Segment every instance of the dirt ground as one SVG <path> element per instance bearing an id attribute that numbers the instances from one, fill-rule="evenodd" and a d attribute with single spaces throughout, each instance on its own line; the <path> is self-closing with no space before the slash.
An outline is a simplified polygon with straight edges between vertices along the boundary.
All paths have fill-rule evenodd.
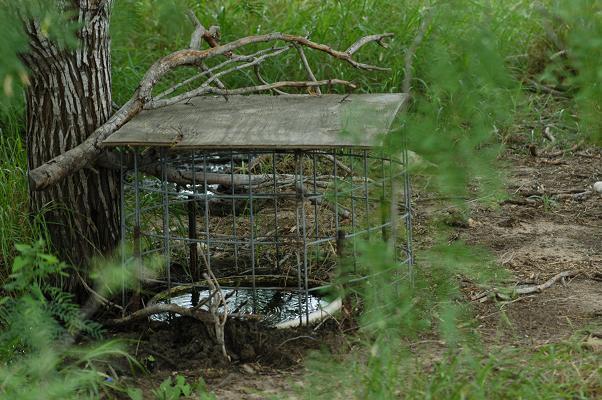
<path id="1" fill-rule="evenodd" d="M 541 292 L 516 298 L 504 303 L 474 301 L 479 332 L 485 343 L 521 346 L 533 346 L 567 339 L 583 328 L 599 329 L 602 322 L 602 196 L 592 191 L 591 184 L 602 179 L 602 149 L 590 149 L 550 158 L 532 157 L 526 150 L 509 152 L 504 158 L 511 172 L 507 182 L 508 200 L 485 206 L 469 199 L 470 213 L 454 220 L 452 207 L 435 198 L 430 198 L 417 187 L 415 193 L 417 243 L 428 243 L 428 230 L 423 228 L 431 218 L 453 216 L 447 220 L 454 228 L 450 240 L 461 240 L 487 248 L 496 256 L 499 263 L 512 273 L 507 286 L 527 286 L 542 283 L 561 271 L 574 271 L 576 275 Z M 310 349 L 318 349 L 324 343 L 333 347 L 340 345 L 341 339 L 335 329 L 305 330 L 285 332 L 264 331 L 259 327 L 234 327 L 228 334 L 234 360 L 230 364 L 212 358 L 205 339 L 207 334 L 182 321 L 181 326 L 164 330 L 152 327 L 139 337 L 138 355 L 141 359 L 153 354 L 152 374 L 135 379 L 136 384 L 149 390 L 171 374 L 177 373 L 194 379 L 201 376 L 219 399 L 261 399 L 275 396 L 293 399 L 292 388 L 302 381 L 304 357 Z M 463 290 L 468 300 L 482 289 L 464 281 Z"/>
<path id="2" fill-rule="evenodd" d="M 511 156 L 512 174 L 508 184 L 508 192 L 512 197 L 497 209 L 474 207 L 471 212 L 468 229 L 458 229 L 458 238 L 484 246 L 492 251 L 501 265 L 512 273 L 511 281 L 520 287 L 539 284 L 564 271 L 574 271 L 576 275 L 541 292 L 521 297 L 502 307 L 508 317 L 506 321 L 500 317 L 500 306 L 490 302 L 477 306 L 477 318 L 480 322 L 480 333 L 485 340 L 505 343 L 538 345 L 567 339 L 578 330 L 602 322 L 602 196 L 592 191 L 591 184 L 602 179 L 602 152 L 592 150 L 550 160 L 523 156 Z"/>

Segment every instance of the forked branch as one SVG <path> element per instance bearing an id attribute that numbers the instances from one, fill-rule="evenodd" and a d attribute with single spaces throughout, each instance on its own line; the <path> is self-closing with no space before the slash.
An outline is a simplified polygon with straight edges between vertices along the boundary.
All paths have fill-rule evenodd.
<path id="1" fill-rule="evenodd" d="M 212 70 L 205 65 L 207 60 L 222 56 L 229 58 L 224 65 L 229 65 L 238 61 L 232 60 L 238 57 L 241 61 L 243 56 L 237 56 L 234 52 L 252 45 L 266 43 L 284 42 L 325 53 L 335 59 L 343 61 L 356 68 L 369 71 L 385 71 L 389 69 L 356 61 L 353 56 L 360 48 L 373 41 L 383 46 L 384 39 L 390 37 L 391 33 L 372 35 L 361 38 L 345 51 L 336 50 L 327 45 L 311 41 L 304 37 L 276 32 L 262 35 L 249 36 L 222 45 L 218 43 L 219 33 L 217 28 L 206 30 L 199 22 L 191 41 L 191 47 L 199 47 L 201 37 L 213 47 L 203 50 L 196 48 L 177 51 L 160 59 L 149 68 L 130 100 L 119 109 L 111 118 L 88 137 L 84 142 L 29 172 L 30 189 L 35 190 L 42 190 L 57 183 L 69 175 L 93 163 L 103 150 L 101 144 L 106 138 L 120 128 L 145 108 L 153 108 L 174 103 L 194 96 L 209 94 L 219 94 L 224 95 L 245 94 L 270 90 L 276 90 L 287 87 L 302 88 L 337 85 L 356 87 L 350 82 L 339 79 L 296 81 L 285 80 L 277 82 L 233 89 L 228 89 L 206 85 L 182 94 L 178 99 L 154 99 L 152 92 L 157 83 L 167 74 L 178 68 L 186 66 L 194 66 L 202 69 L 201 76 L 218 75 L 217 69 Z M 249 67 L 257 66 L 253 63 L 257 57 L 246 58 Z M 172 88 L 160 95 L 165 96 L 177 90 Z M 238 70 L 231 67 L 231 72 Z"/>

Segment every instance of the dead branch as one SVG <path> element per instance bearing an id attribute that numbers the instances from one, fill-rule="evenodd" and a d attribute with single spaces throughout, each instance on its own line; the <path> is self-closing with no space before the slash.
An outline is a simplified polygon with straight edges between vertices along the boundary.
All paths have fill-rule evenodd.
<path id="1" fill-rule="evenodd" d="M 543 283 L 538 285 L 516 288 L 509 288 L 505 290 L 501 290 L 496 288 L 488 289 L 470 298 L 471 301 L 485 301 L 491 297 L 495 297 L 501 300 L 506 301 L 516 296 L 525 295 L 542 292 L 542 291 L 547 289 L 554 285 L 559 280 L 561 280 L 578 275 L 578 271 L 564 271 L 555 275 L 551 278 Z M 506 294 L 510 292 L 510 295 Z"/>
<path id="2" fill-rule="evenodd" d="M 313 82 L 317 82 L 317 80 L 310 66 L 304 51 L 302 47 L 298 45 L 295 45 L 296 48 L 302 61 L 303 65 L 306 70 L 308 77 L 309 80 Z M 319 87 L 316 87 L 316 94 L 321 95 L 321 91 Z"/>
<path id="3" fill-rule="evenodd" d="M 336 159 L 333 155 L 327 154 L 321 154 L 320 157 L 330 160 L 332 163 L 337 165 L 337 167 L 341 169 L 347 173 L 347 174 L 352 175 L 352 170 L 340 160 Z"/>
<path id="4" fill-rule="evenodd" d="M 587 191 L 587 189 L 577 188 L 572 188 L 570 189 L 561 190 L 555 191 L 550 191 L 546 192 L 542 191 L 527 191 L 523 192 L 523 191 L 516 193 L 524 197 L 537 197 L 550 196 L 550 197 L 554 196 L 570 194 L 580 194 Z"/>
<path id="5" fill-rule="evenodd" d="M 154 96 L 154 101 L 159 100 L 171 94 L 180 88 L 206 76 L 207 76 L 229 65 L 239 62 L 248 62 L 252 61 L 256 58 L 270 52 L 277 51 L 285 48 L 283 47 L 272 47 L 272 48 L 260 50 L 249 55 L 237 55 L 232 57 L 227 60 L 212 67 L 207 70 L 186 79 L 176 84 L 158 95 Z"/>
<path id="6" fill-rule="evenodd" d="M 82 314 L 88 317 L 91 316 L 91 312 L 96 311 L 99 304 L 105 306 L 110 306 L 115 308 L 123 312 L 124 308 L 118 304 L 114 303 L 107 299 L 89 286 L 85 280 L 81 276 L 76 269 L 76 274 L 79 280 L 85 289 L 90 293 L 92 297 L 82 309 Z"/>
<path id="7" fill-rule="evenodd" d="M 69 175 L 91 164 L 102 152 L 101 142 L 138 114 L 145 106 L 153 101 L 152 91 L 156 84 L 167 74 L 175 69 L 185 66 L 200 66 L 209 59 L 220 56 L 229 56 L 235 51 L 249 45 L 281 41 L 298 45 L 318 51 L 324 52 L 335 59 L 343 61 L 356 68 L 371 71 L 386 71 L 390 69 L 359 62 L 353 58 L 353 54 L 363 46 L 371 42 L 381 43 L 383 39 L 393 35 L 388 33 L 362 38 L 352 45 L 351 52 L 338 51 L 324 44 L 314 42 L 304 37 L 276 32 L 262 35 L 248 36 L 223 45 L 214 42 L 215 47 L 204 50 L 187 49 L 174 52 L 155 62 L 147 71 L 130 100 L 125 104 L 104 124 L 95 131 L 82 143 L 29 172 L 30 190 L 42 190 L 57 183 Z M 207 88 L 206 95 L 211 93 L 226 95 L 243 94 L 287 87 L 316 87 L 322 85 L 342 84 L 352 86 L 349 82 L 335 79 L 329 79 L 316 82 L 293 82 L 283 81 L 268 85 L 264 84 L 259 86 L 228 90 L 216 88 Z M 215 39 L 209 34 L 202 37 L 209 41 Z"/>
<path id="8" fill-rule="evenodd" d="M 195 173 L 187 171 L 181 171 L 174 169 L 168 169 L 166 172 L 166 178 L 168 181 L 184 185 L 188 184 L 204 182 L 206 178 L 208 184 L 217 184 L 227 186 L 232 186 L 247 187 L 250 185 L 254 187 L 261 185 L 273 186 L 273 174 L 255 175 L 236 174 L 204 173 Z M 348 220 L 351 216 L 350 211 L 341 206 L 337 207 L 324 199 L 324 196 L 309 198 L 310 202 L 319 206 L 323 206 L 334 212 L 338 212 L 341 217 Z M 294 175 L 283 175 L 277 175 L 278 184 L 289 184 L 295 187 L 298 192 L 308 196 L 310 194 L 303 185 L 295 184 L 296 179 Z M 155 176 L 160 176 L 160 166 L 153 168 L 143 169 L 143 172 L 147 172 Z"/>
<path id="9" fill-rule="evenodd" d="M 262 84 L 267 85 L 270 83 L 264 79 L 260 72 L 260 68 L 259 64 L 254 66 L 254 71 L 257 78 Z M 281 95 L 288 95 L 290 94 L 286 92 L 278 89 L 272 89 L 273 92 L 278 94 Z"/>
<path id="10" fill-rule="evenodd" d="M 114 326 L 126 324 L 143 319 L 147 318 L 153 315 L 164 313 L 173 313 L 192 318 L 205 323 L 212 323 L 213 321 L 212 316 L 206 311 L 197 309 L 181 307 L 175 304 L 155 304 L 146 307 L 122 318 L 112 319 L 105 322 L 106 325 Z"/>
<path id="11" fill-rule="evenodd" d="M 348 48 L 345 52 L 352 56 L 357 51 L 366 44 L 370 42 L 375 42 L 379 45 L 384 48 L 388 48 L 387 43 L 383 40 L 387 37 L 393 36 L 392 32 L 387 34 L 373 35 L 366 36 L 361 38 Z"/>
<path id="12" fill-rule="evenodd" d="M 210 94 L 222 95 L 223 96 L 240 95 L 263 92 L 283 88 L 306 88 L 323 86 L 342 85 L 355 89 L 357 86 L 350 82 L 338 79 L 332 79 L 314 82 L 302 81 L 281 81 L 269 84 L 265 84 L 248 87 L 233 89 L 221 89 L 208 86 L 194 90 L 195 94 L 185 93 L 174 98 L 153 102 L 149 103 L 145 109 L 153 109 L 175 104 L 193 97 Z"/>
<path id="13" fill-rule="evenodd" d="M 584 142 L 581 140 L 570 148 L 569 149 L 559 150 L 555 152 L 541 154 L 540 157 L 545 157 L 550 158 L 562 156 L 568 152 L 573 152 L 577 150 L 582 147 Z"/>
<path id="14" fill-rule="evenodd" d="M 209 86 L 213 81 L 219 81 L 219 77 L 250 67 L 258 65 L 267 59 L 267 58 L 276 56 L 288 50 L 290 47 L 284 47 L 255 58 L 251 61 L 247 63 L 239 65 L 212 75 L 210 71 L 208 74 L 210 77 L 200 87 L 173 97 L 168 99 L 154 100 L 145 106 L 145 109 L 154 109 L 178 103 L 189 99 L 195 97 L 211 93 L 215 89 Z M 240 93 L 232 93 L 224 88 L 223 86 L 219 88 L 227 93 L 216 93 L 229 95 L 236 94 L 255 93 L 261 91 L 270 90 L 256 87 L 258 86 L 248 88 L 232 89 L 241 91 Z M 295 85 L 304 86 L 299 83 L 295 83 L 289 87 L 300 87 Z M 282 86 L 288 86 L 285 82 Z M 245 90 L 244 93 L 240 90 Z"/>
<path id="15" fill-rule="evenodd" d="M 224 329 L 228 315 L 227 304 L 217 279 L 210 268 L 210 264 L 206 265 L 208 273 L 202 274 L 210 288 L 210 297 L 209 308 L 213 321 L 215 334 L 217 343 L 220 345 L 223 356 L 230 361 L 230 357 L 227 353 L 225 345 L 225 334 Z M 219 312 L 219 307 L 223 307 L 223 312 Z"/>
<path id="16" fill-rule="evenodd" d="M 545 282 L 539 285 L 537 285 L 514 289 L 514 293 L 518 295 L 522 295 L 534 293 L 538 293 L 544 290 L 549 288 L 553 285 L 559 280 L 562 279 L 576 276 L 579 273 L 575 271 L 564 271 L 555 275 L 551 278 Z"/>
<path id="17" fill-rule="evenodd" d="M 211 29 L 217 27 L 211 27 L 209 32 L 207 31 L 198 19 L 192 10 L 188 10 L 188 15 L 191 21 L 195 27 L 195 30 L 192 35 L 190 44 L 189 48 L 197 50 L 201 50 L 201 44 L 203 37 L 209 43 L 217 44 L 219 37 L 219 28 L 211 33 Z M 200 69 L 214 79 L 218 87 L 224 89 L 225 85 L 217 78 L 213 78 L 212 74 L 208 71 L 209 69 L 203 61 L 200 65 Z M 216 47 L 215 45 L 210 47 Z"/>

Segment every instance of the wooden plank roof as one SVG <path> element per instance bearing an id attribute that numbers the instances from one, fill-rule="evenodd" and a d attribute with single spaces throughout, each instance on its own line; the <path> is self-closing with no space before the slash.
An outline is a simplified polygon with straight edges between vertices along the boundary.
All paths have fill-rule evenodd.
<path id="1" fill-rule="evenodd" d="M 312 149 L 342 147 L 371 147 L 378 135 L 387 132 L 401 106 L 406 99 L 406 94 L 365 94 L 312 96 L 308 95 L 272 96 L 266 95 L 232 96 L 226 98 L 219 96 L 198 97 L 182 103 L 153 110 L 143 111 L 104 141 L 103 146 L 166 146 L 174 149 L 243 149 L 247 148 L 268 149 Z"/>

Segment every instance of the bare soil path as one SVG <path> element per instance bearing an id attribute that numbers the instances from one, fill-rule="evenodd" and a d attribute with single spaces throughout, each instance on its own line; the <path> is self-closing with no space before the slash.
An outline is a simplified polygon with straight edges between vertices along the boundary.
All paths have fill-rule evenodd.
<path id="1" fill-rule="evenodd" d="M 602 180 L 602 150 L 590 150 L 551 160 L 514 154 L 508 156 L 511 174 L 506 185 L 511 198 L 497 206 L 473 206 L 467 225 L 456 230 L 457 238 L 489 249 L 497 258 L 499 264 L 511 272 L 513 282 L 520 285 L 540 284 L 561 271 L 577 271 L 578 275 L 541 292 L 515 299 L 505 305 L 477 303 L 477 318 L 480 323 L 480 332 L 485 340 L 503 344 L 523 344 L 538 345 L 567 339 L 579 330 L 602 323 L 602 195 L 592 191 L 592 183 Z M 507 318 L 500 318 L 502 311 Z"/>

